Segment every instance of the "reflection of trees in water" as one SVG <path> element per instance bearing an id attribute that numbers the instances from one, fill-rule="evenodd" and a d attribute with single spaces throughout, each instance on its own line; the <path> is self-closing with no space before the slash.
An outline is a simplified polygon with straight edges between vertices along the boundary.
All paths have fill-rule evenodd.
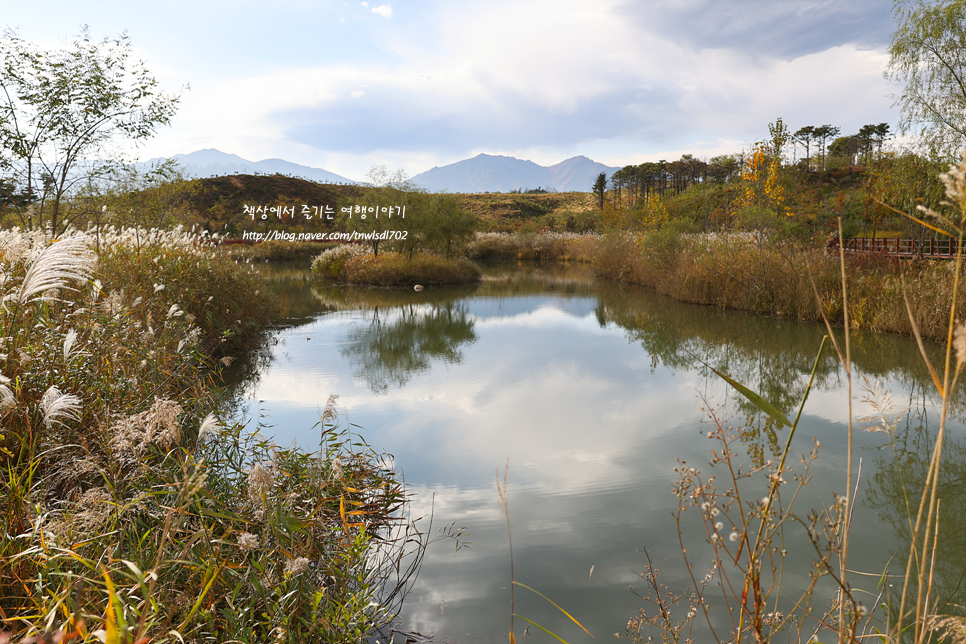
<path id="1" fill-rule="evenodd" d="M 894 612 L 898 612 L 898 597 L 909 551 L 911 528 L 915 521 L 936 436 L 936 429 L 930 429 L 923 414 L 908 414 L 895 433 L 894 451 L 890 445 L 876 461 L 872 484 L 867 488 L 864 503 L 874 508 L 880 516 L 892 524 L 898 545 L 889 573 L 899 577 L 894 584 Z M 966 600 L 966 439 L 947 438 L 944 443 L 938 491 L 939 505 L 939 528 L 934 576 L 932 586 L 934 613 L 962 615 Z M 915 600 L 917 589 L 913 587 L 909 596 Z M 917 576 L 915 568 L 911 571 L 913 582 Z"/>
<path id="2" fill-rule="evenodd" d="M 796 410 L 806 389 L 816 354 L 826 330 L 823 325 L 766 318 L 749 314 L 675 302 L 648 290 L 609 283 L 599 285 L 597 316 L 600 325 L 614 323 L 625 329 L 629 340 L 640 344 L 651 357 L 653 369 L 662 364 L 671 371 L 703 369 L 695 356 L 743 383 L 787 413 Z M 913 339 L 893 334 L 855 333 L 852 338 L 852 357 L 857 371 L 874 380 L 896 379 L 909 391 L 916 391 L 931 380 Z M 753 455 L 762 455 L 768 447 L 774 453 L 784 441 L 778 439 L 774 425 L 761 418 L 756 407 L 739 395 L 733 400 L 739 411 L 748 416 L 748 427 L 742 436 Z M 818 367 L 813 389 L 828 390 L 844 384 L 841 368 L 832 349 L 828 349 Z M 951 418 L 966 418 L 966 396 L 960 390 L 951 402 Z M 941 346 L 930 342 L 928 348 L 935 363 L 941 363 Z M 835 329 L 841 345 L 843 330 Z M 707 376 L 714 381 L 718 378 L 709 372 Z"/>
<path id="3" fill-rule="evenodd" d="M 220 401 L 218 407 L 227 417 L 241 418 L 248 394 L 256 390 L 262 374 L 267 371 L 273 360 L 271 346 L 277 345 L 277 330 L 272 330 L 263 334 L 261 341 L 250 350 L 231 360 L 230 364 L 224 367 L 220 372 L 222 389 L 220 393 Z"/>
<path id="4" fill-rule="evenodd" d="M 276 294 L 279 300 L 282 321 L 281 326 L 290 327 L 310 323 L 320 311 L 320 307 L 315 303 L 312 294 L 313 279 L 306 265 L 298 263 L 274 263 L 255 267 L 265 282 L 266 287 Z"/>
<path id="5" fill-rule="evenodd" d="M 648 291 L 607 284 L 600 286 L 597 316 L 601 324 L 615 323 L 625 329 L 628 340 L 639 342 L 652 358 L 653 368 L 661 364 L 672 371 L 701 369 L 691 353 L 735 378 L 787 411 L 799 404 L 825 327 L 777 320 L 673 302 Z M 901 577 L 893 580 L 893 610 L 898 610 L 898 598 L 910 544 L 910 514 L 914 523 L 938 426 L 934 388 L 914 340 L 900 335 L 852 334 L 852 351 L 855 370 L 873 382 L 897 381 L 899 385 L 894 397 L 898 407 L 910 407 L 895 434 L 895 452 L 888 444 L 879 453 L 864 501 L 895 528 L 897 549 L 889 573 Z M 933 588 L 937 613 L 963 613 L 954 607 L 966 605 L 966 439 L 947 439 L 944 447 L 940 489 L 940 530 Z M 766 450 L 776 451 L 785 440 L 742 396 L 734 396 L 740 410 L 749 414 L 749 424 L 742 436 L 751 456 L 761 458 Z M 823 391 L 845 386 L 837 356 L 830 350 L 819 366 L 815 388 Z M 966 393 L 961 386 L 950 399 L 950 424 L 966 417 Z M 942 346 L 932 342 L 927 349 L 934 364 L 942 364 Z M 856 404 L 856 415 L 865 415 L 869 411 Z M 854 383 L 858 399 L 861 380 Z"/>
<path id="6" fill-rule="evenodd" d="M 450 364 L 460 363 L 464 359 L 459 346 L 476 341 L 474 321 L 470 318 L 465 304 L 460 301 L 433 305 L 410 305 L 387 310 L 375 308 L 367 313 L 367 324 L 351 328 L 347 338 L 350 343 L 341 350 L 342 355 L 354 366 L 357 375 L 366 381 L 373 393 L 386 393 L 391 385 L 402 387 L 416 374 L 428 371 L 434 361 Z"/>

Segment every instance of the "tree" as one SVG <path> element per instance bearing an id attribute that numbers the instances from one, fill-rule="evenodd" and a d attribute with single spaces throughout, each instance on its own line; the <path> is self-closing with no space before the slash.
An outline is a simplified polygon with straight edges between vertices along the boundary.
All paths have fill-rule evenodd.
<path id="1" fill-rule="evenodd" d="M 711 179 L 718 183 L 724 183 L 728 181 L 737 174 L 743 163 L 734 155 L 720 155 L 709 159 L 708 174 Z"/>
<path id="2" fill-rule="evenodd" d="M 378 252 L 384 234 L 388 237 L 387 231 L 403 230 L 407 221 L 406 217 L 412 217 L 414 208 L 421 200 L 422 195 L 417 186 L 408 180 L 407 174 L 401 169 L 391 174 L 383 164 L 371 167 L 367 174 L 369 188 L 363 194 L 360 204 L 349 212 L 342 215 L 342 223 L 347 231 L 360 233 L 369 235 L 369 242 L 376 256 Z"/>
<path id="3" fill-rule="evenodd" d="M 26 195 L 18 192 L 16 184 L 11 180 L 0 178 L 0 222 L 1 224 L 7 211 L 16 208 L 26 206 Z"/>
<path id="4" fill-rule="evenodd" d="M 899 126 L 902 132 L 918 130 L 924 145 L 934 153 L 950 156 L 966 145 L 966 0 L 940 0 L 936 2 L 921 0 L 897 0 L 893 11 L 897 26 L 890 45 L 891 58 L 885 75 L 888 80 L 903 87 L 900 93 L 894 96 L 896 105 L 901 106 L 902 116 Z"/>
<path id="5" fill-rule="evenodd" d="M 416 192 L 405 193 L 410 201 L 404 228 L 407 233 L 405 239 L 395 246 L 411 258 L 418 248 L 430 249 L 449 257 L 460 247 L 472 238 L 478 228 L 478 219 L 474 214 L 463 207 L 458 195 L 448 194 L 431 194 Z"/>
<path id="6" fill-rule="evenodd" d="M 598 197 L 599 210 L 603 210 L 604 206 L 604 201 L 607 184 L 607 177 L 605 172 L 601 172 L 597 177 L 593 187 L 593 191 Z"/>
<path id="7" fill-rule="evenodd" d="M 86 26 L 70 47 L 62 50 L 44 51 L 7 29 L 0 40 L 0 165 L 7 167 L 13 179 L 26 193 L 26 213 L 22 222 L 29 227 L 45 227 L 48 218 L 50 233 L 55 236 L 64 230 L 71 222 L 69 198 L 76 188 L 104 171 L 105 163 L 92 161 L 96 156 L 111 157 L 108 145 L 120 139 L 139 142 L 153 135 L 159 126 L 169 124 L 179 98 L 158 93 L 156 81 L 141 61 L 132 61 L 132 47 L 126 35 L 93 42 Z"/>
<path id="8" fill-rule="evenodd" d="M 828 155 L 833 158 L 839 158 L 846 159 L 850 168 L 856 163 L 856 157 L 864 148 L 864 143 L 861 135 L 852 135 L 836 138 L 828 147 Z"/>
<path id="9" fill-rule="evenodd" d="M 774 149 L 773 143 L 756 143 L 755 149 L 742 167 L 738 198 L 735 203 L 739 215 L 743 212 L 768 213 L 778 216 L 791 216 L 785 204 L 785 191 L 779 180 L 780 160 L 773 155 Z"/>
<path id="10" fill-rule="evenodd" d="M 881 158 L 882 154 L 882 147 L 886 140 L 889 138 L 891 129 L 889 123 L 881 123 L 872 127 L 872 139 L 876 146 L 876 150 L 877 158 Z"/>
<path id="11" fill-rule="evenodd" d="M 794 140 L 804 146 L 806 155 L 805 160 L 805 172 L 809 171 L 810 167 L 810 145 L 815 135 L 815 126 L 805 126 L 796 131 L 793 136 Z"/>
<path id="12" fill-rule="evenodd" d="M 186 222 L 189 213 L 188 196 L 194 186 L 186 178 L 177 162 L 173 158 L 140 168 L 133 164 L 119 164 L 113 167 L 108 175 L 99 177 L 97 181 L 92 181 L 79 190 L 75 199 L 86 222 L 94 225 L 98 232 L 98 245 L 101 226 L 106 224 L 133 227 L 140 243 L 140 228 L 165 228 L 177 222 Z"/>
<path id="13" fill-rule="evenodd" d="M 775 122 L 768 124 L 769 132 L 771 139 L 771 154 L 779 165 L 783 162 L 784 149 L 791 140 L 792 136 L 789 130 L 780 117 Z"/>
<path id="14" fill-rule="evenodd" d="M 945 197 L 944 187 L 938 176 L 948 166 L 939 161 L 908 152 L 899 156 L 884 159 L 872 169 L 870 174 L 869 191 L 874 201 L 878 203 L 871 214 L 874 227 L 883 216 L 892 215 L 894 211 L 881 205 L 886 204 L 917 217 L 921 215 L 916 208 L 920 205 L 934 209 L 941 209 L 941 203 Z M 916 237 L 921 237 L 928 231 L 919 224 L 913 224 L 908 218 L 899 218 L 903 225 L 909 225 L 909 232 Z"/>
<path id="15" fill-rule="evenodd" d="M 819 145 L 819 149 L 822 162 L 822 166 L 823 170 L 827 168 L 825 151 L 826 147 L 826 143 L 829 139 L 833 139 L 841 132 L 840 128 L 829 124 L 825 124 L 814 128 L 813 133 L 813 137 Z"/>

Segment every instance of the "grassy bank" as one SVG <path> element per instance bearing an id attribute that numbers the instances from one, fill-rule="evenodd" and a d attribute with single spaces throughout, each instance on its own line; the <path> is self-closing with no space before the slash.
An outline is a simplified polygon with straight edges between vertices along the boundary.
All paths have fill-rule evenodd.
<path id="1" fill-rule="evenodd" d="M 0 500 L 0 639 L 17 641 L 49 631 L 53 641 L 133 641 L 353 642 L 387 617 L 377 603 L 390 569 L 373 566 L 373 555 L 383 562 L 403 555 L 392 535 L 405 496 L 393 473 L 382 466 L 381 455 L 348 443 L 337 428 L 333 397 L 323 413 L 319 453 L 279 448 L 239 424 L 219 419 L 218 368 L 256 343 L 274 317 L 275 301 L 251 270 L 220 256 L 204 239 L 184 233 L 141 230 L 70 236 L 50 244 L 40 236 L 11 231 L 0 232 L 0 261 L 4 306 L 0 308 Z"/>
<path id="2" fill-rule="evenodd" d="M 817 248 L 780 242 L 757 241 L 750 235 L 714 236 L 682 235 L 666 230 L 650 233 L 641 240 L 632 236 L 611 236 L 602 241 L 594 262 L 598 277 L 646 286 L 677 300 L 807 321 L 820 321 L 822 317 L 809 278 L 810 273 L 819 291 L 826 314 L 833 323 L 844 324 L 838 256 Z M 923 336 L 945 340 L 952 295 L 950 288 L 954 268 L 951 262 L 907 262 L 872 256 L 846 257 L 849 280 L 850 326 L 854 329 L 911 334 L 912 329 L 903 300 L 901 278 L 903 273 L 914 318 Z M 966 299 L 960 294 L 957 306 L 966 305 Z"/>
<path id="3" fill-rule="evenodd" d="M 590 261 L 595 254 L 599 235 L 588 233 L 581 234 L 548 232 L 538 233 L 479 233 L 468 243 L 465 252 L 471 260 L 530 260 L 553 261 Z"/>
<path id="4" fill-rule="evenodd" d="M 245 244 L 234 244 L 222 246 L 220 250 L 228 256 L 237 261 L 268 262 L 310 261 L 321 253 L 339 244 L 330 242 L 296 241 L 291 242 L 276 240 Z"/>
<path id="5" fill-rule="evenodd" d="M 384 252 L 374 255 L 368 247 L 344 245 L 322 253 L 313 263 L 312 271 L 319 278 L 343 283 L 378 286 L 405 287 L 411 288 L 416 285 L 438 285 L 471 283 L 479 281 L 480 275 L 479 268 L 466 259 L 452 259 L 426 253 L 416 253 L 411 256 L 396 252 Z"/>

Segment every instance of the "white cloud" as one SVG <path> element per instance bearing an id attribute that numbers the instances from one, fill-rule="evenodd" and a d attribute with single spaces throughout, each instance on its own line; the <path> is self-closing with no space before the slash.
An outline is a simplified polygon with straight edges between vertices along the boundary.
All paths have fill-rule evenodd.
<path id="1" fill-rule="evenodd" d="M 682 39 L 667 29 L 625 16 L 626 5 L 616 0 L 533 0 L 523 3 L 507 0 L 444 3 L 417 17 L 412 28 L 394 31 L 383 21 L 369 22 L 357 45 L 358 53 L 339 58 L 307 58 L 244 78 L 240 70 L 233 80 L 201 87 L 184 96 L 178 136 L 186 140 L 189 127 L 198 147 L 224 146 L 238 154 L 257 137 L 269 157 L 298 149 L 300 162 L 317 165 L 348 176 L 360 176 L 375 163 L 404 167 L 412 174 L 483 152 L 521 156 L 547 165 L 581 153 L 614 166 L 693 153 L 706 156 L 735 151 L 767 134 L 767 124 L 780 116 L 793 130 L 807 124 L 830 123 L 855 132 L 862 124 L 896 120 L 886 96 L 891 89 L 880 75 L 889 57 L 883 48 L 871 49 L 852 44 L 831 46 L 795 57 L 720 41 L 714 49 Z M 387 18 L 393 14 L 388 2 L 370 10 Z"/>

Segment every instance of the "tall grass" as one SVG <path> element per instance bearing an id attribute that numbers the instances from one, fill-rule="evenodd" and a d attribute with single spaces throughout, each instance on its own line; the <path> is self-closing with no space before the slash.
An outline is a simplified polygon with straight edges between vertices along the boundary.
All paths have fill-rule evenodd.
<path id="1" fill-rule="evenodd" d="M 300 642 L 311 640 L 352 643 L 387 620 L 419 558 L 420 538 L 403 519 L 405 491 L 378 453 L 338 429 L 333 397 L 321 415 L 319 452 L 282 449 L 240 424 L 220 419 L 216 385 L 218 367 L 259 340 L 261 331 L 273 318 L 276 304 L 251 270 L 215 254 L 204 238 L 180 231 L 127 230 L 75 235 L 50 243 L 36 235 L 13 231 L 0 232 L 0 565 L 0 638 L 23 640 L 48 633 L 52 641 L 163 642 L 183 641 Z"/>
<path id="2" fill-rule="evenodd" d="M 807 321 L 821 321 L 823 312 L 834 325 L 845 323 L 838 257 L 813 246 L 757 239 L 746 235 L 681 235 L 668 231 L 658 231 L 641 238 L 631 235 L 613 235 L 602 240 L 594 262 L 598 277 L 646 286 L 677 300 Z M 946 314 L 952 304 L 952 291 L 948 287 L 954 276 L 954 262 L 911 262 L 872 256 L 845 257 L 845 271 L 854 278 L 849 287 L 850 329 L 911 334 L 913 320 L 924 337 L 943 340 L 946 336 Z M 913 318 L 906 314 L 902 284 L 904 278 Z M 818 306 L 809 275 L 816 284 L 822 304 Z M 966 295 L 959 293 L 956 306 L 962 306 Z"/>

